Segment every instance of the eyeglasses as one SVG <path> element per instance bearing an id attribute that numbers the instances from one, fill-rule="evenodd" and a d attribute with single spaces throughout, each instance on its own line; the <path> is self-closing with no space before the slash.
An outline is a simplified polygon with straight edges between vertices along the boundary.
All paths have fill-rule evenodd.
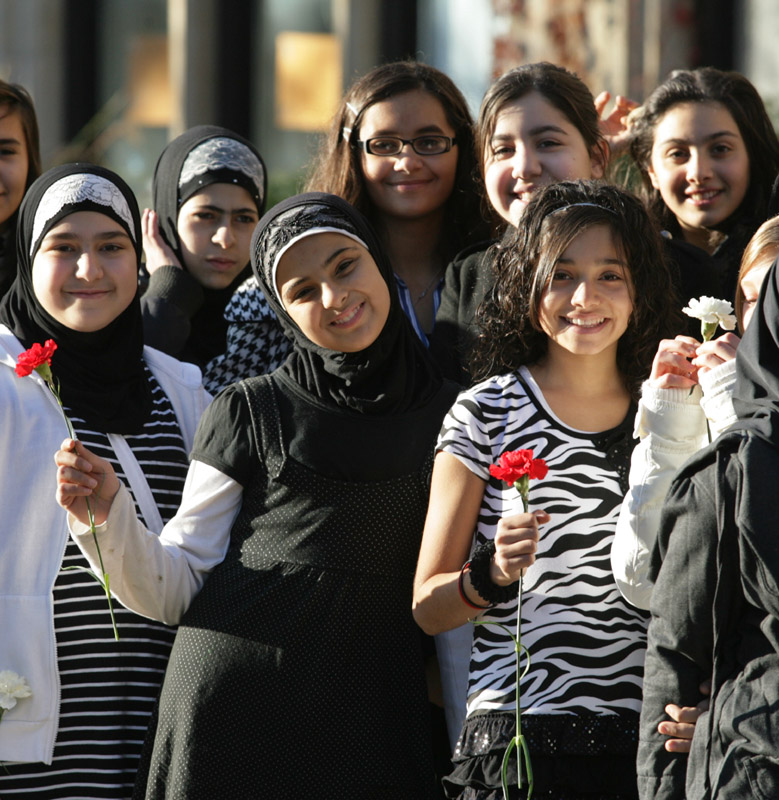
<path id="1" fill-rule="evenodd" d="M 405 145 L 410 145 L 416 154 L 424 156 L 429 156 L 447 153 L 456 142 L 456 138 L 442 135 L 426 135 L 407 140 L 397 137 L 376 137 L 363 141 L 355 141 L 355 146 L 370 154 L 377 156 L 395 156 L 401 153 Z"/>

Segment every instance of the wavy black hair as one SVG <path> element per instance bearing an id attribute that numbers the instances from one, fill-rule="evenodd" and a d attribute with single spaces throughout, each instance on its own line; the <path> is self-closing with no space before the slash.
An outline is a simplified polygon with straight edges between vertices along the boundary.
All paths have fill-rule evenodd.
<path id="1" fill-rule="evenodd" d="M 476 380 L 516 370 L 520 366 L 536 363 L 547 354 L 548 339 L 540 324 L 539 307 L 555 266 L 571 242 L 584 231 L 594 226 L 605 225 L 611 230 L 616 248 L 626 263 L 631 278 L 633 310 L 628 328 L 618 343 L 617 366 L 631 395 L 637 399 L 641 383 L 647 376 L 659 342 L 679 329 L 679 313 L 670 271 L 664 257 L 660 234 L 640 200 L 626 190 L 596 181 L 568 181 L 551 185 L 538 192 L 529 203 L 518 228 L 509 227 L 501 242 L 494 246 L 492 262 L 494 286 L 477 313 L 477 323 L 481 331 L 471 359 L 471 372 Z"/>
<path id="2" fill-rule="evenodd" d="M 720 227 L 727 229 L 735 217 L 745 215 L 759 222 L 765 219 L 773 182 L 779 172 L 779 141 L 760 94 L 748 79 L 738 72 L 724 71 L 711 67 L 673 71 L 665 81 L 655 88 L 642 106 L 631 114 L 630 126 L 631 134 L 630 153 L 641 174 L 643 197 L 662 227 L 677 235 L 681 232 L 677 220 L 665 204 L 658 190 L 652 186 L 649 173 L 656 126 L 661 118 L 675 105 L 683 103 L 718 103 L 725 107 L 733 118 L 744 141 L 749 160 L 750 175 L 747 193 L 739 208 Z"/>

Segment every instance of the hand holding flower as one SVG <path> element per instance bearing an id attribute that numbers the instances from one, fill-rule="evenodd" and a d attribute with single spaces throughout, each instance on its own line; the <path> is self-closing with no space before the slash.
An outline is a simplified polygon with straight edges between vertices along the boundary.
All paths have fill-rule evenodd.
<path id="1" fill-rule="evenodd" d="M 703 343 L 697 349 L 696 354 L 691 363 L 697 370 L 698 374 L 702 374 L 726 362 L 734 359 L 741 340 L 737 335 L 730 331 L 717 338 Z"/>
<path id="2" fill-rule="evenodd" d="M 51 365 L 52 357 L 57 349 L 56 343 L 49 338 L 43 345 L 36 343 L 18 356 L 15 371 L 18 377 L 25 378 L 36 372 L 45 382 L 59 406 L 70 437 L 67 441 L 74 450 L 77 444 L 75 431 L 66 411 L 60 393 L 60 387 L 52 372 Z M 116 625 L 109 585 L 109 578 L 103 568 L 99 545 L 96 538 L 94 514 L 88 497 L 84 496 L 85 513 L 88 525 L 94 538 L 100 566 L 101 576 L 90 570 L 86 570 L 101 586 L 105 591 L 115 639 L 120 640 Z M 85 569 L 80 566 L 67 566 L 64 570 Z M 95 481 L 93 476 L 89 481 Z"/>
<path id="3" fill-rule="evenodd" d="M 538 510 L 531 513 L 523 513 L 502 518 L 498 524 L 495 537 L 495 550 L 490 569 L 490 579 L 498 586 L 508 585 L 518 580 L 525 570 L 534 563 L 539 539 L 539 524 L 546 524 L 550 518 L 546 511 Z"/>
<path id="4" fill-rule="evenodd" d="M 95 524 L 100 525 L 105 521 L 119 487 L 119 481 L 110 462 L 100 458 L 90 451 L 79 441 L 66 439 L 53 459 L 58 466 L 56 501 L 83 525 L 90 525 L 89 510 L 86 498 L 89 498 Z"/>
<path id="5" fill-rule="evenodd" d="M 691 388 L 697 383 L 697 370 L 691 362 L 696 355 L 700 343 L 691 337 L 678 335 L 673 339 L 662 340 L 658 346 L 658 350 L 653 361 L 649 379 L 653 386 L 658 389 Z"/>

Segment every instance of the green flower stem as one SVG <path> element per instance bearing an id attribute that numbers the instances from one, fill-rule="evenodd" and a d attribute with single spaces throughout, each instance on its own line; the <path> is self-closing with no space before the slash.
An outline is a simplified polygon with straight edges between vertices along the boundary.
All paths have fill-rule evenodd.
<path id="1" fill-rule="evenodd" d="M 709 322 L 701 322 L 701 332 L 704 343 L 705 342 L 709 341 L 715 333 L 719 323 L 715 322 L 707 323 Z"/>
<path id="2" fill-rule="evenodd" d="M 97 538 L 95 521 L 89 498 L 85 498 L 90 529 L 97 553 L 102 579 L 92 571 L 82 567 L 66 567 L 62 569 L 81 569 L 94 577 L 104 590 L 106 595 L 115 640 L 119 642 L 119 637 L 109 585 L 109 578 L 104 567 L 101 550 Z M 76 441 L 77 437 L 74 428 L 66 412 L 60 396 L 58 383 L 56 383 L 49 366 L 45 364 L 36 369 L 46 382 L 60 407 L 71 439 Z"/>
<path id="3" fill-rule="evenodd" d="M 501 778 L 504 800 L 509 800 L 508 767 L 511 753 L 516 749 L 517 765 L 517 788 L 521 790 L 523 786 L 523 774 L 527 779 L 527 793 L 526 800 L 531 800 L 534 786 L 534 781 L 529 749 L 521 727 L 521 680 L 527 673 L 532 662 L 528 648 L 521 643 L 521 622 L 523 587 L 523 574 L 519 579 L 516 636 L 504 625 L 495 622 L 472 620 L 473 624 L 494 625 L 504 630 L 514 643 L 516 656 L 515 711 L 515 735 L 508 744 L 502 761 Z M 529 478 L 526 474 L 513 484 L 521 496 L 525 513 L 529 511 L 528 497 L 529 489 Z M 526 667 L 520 672 L 521 658 L 523 651 L 526 657 Z"/>

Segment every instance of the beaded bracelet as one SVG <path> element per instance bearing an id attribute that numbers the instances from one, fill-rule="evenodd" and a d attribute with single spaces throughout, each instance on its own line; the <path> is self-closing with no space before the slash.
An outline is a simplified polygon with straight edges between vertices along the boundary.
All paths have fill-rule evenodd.
<path id="1" fill-rule="evenodd" d="M 464 577 L 465 571 L 469 568 L 471 563 L 470 561 L 466 561 L 461 568 L 458 581 L 458 588 L 460 596 L 464 603 L 471 608 L 479 610 L 484 610 L 490 608 L 492 605 L 482 606 L 474 603 L 466 596 L 464 585 Z"/>
<path id="2" fill-rule="evenodd" d="M 495 550 L 494 540 L 475 547 L 470 562 L 471 583 L 480 596 L 494 605 L 510 602 L 518 595 L 519 581 L 503 586 L 494 583 L 490 576 L 490 566 Z"/>

